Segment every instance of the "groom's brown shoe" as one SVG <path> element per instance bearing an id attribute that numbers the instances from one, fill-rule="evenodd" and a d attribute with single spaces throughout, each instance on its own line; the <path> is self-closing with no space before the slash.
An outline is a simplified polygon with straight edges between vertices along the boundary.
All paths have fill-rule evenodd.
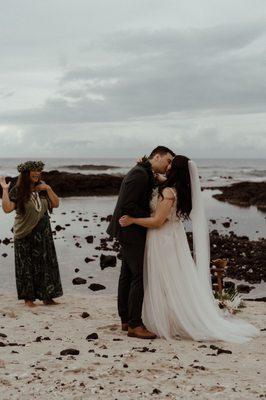
<path id="1" fill-rule="evenodd" d="M 127 323 L 122 323 L 122 331 L 128 331 L 129 324 Z"/>
<path id="2" fill-rule="evenodd" d="M 156 337 L 156 335 L 154 333 L 150 332 L 145 328 L 143 326 L 139 326 L 134 328 L 128 327 L 128 335 L 126 336 L 133 337 L 143 339 L 155 339 Z"/>

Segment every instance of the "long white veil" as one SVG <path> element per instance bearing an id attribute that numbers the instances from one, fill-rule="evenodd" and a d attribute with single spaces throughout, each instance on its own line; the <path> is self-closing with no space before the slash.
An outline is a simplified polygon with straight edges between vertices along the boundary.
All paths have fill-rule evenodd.
<path id="1" fill-rule="evenodd" d="M 191 185 L 192 207 L 190 217 L 192 222 L 193 240 L 193 255 L 198 274 L 198 284 L 204 287 L 206 291 L 213 297 L 210 267 L 210 243 L 208 225 L 205 213 L 204 204 L 202 195 L 198 169 L 196 163 L 192 160 L 188 160 Z"/>

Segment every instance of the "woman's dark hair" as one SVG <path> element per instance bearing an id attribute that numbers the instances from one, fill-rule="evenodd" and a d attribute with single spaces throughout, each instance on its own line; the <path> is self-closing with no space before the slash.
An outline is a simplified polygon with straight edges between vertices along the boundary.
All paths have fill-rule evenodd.
<path id="1" fill-rule="evenodd" d="M 24 171 L 19 174 L 18 180 L 16 184 L 17 196 L 17 208 L 20 213 L 24 214 L 25 212 L 25 203 L 30 200 L 31 193 L 31 189 L 30 172 L 28 171 Z"/>
<path id="2" fill-rule="evenodd" d="M 168 148 L 164 146 L 157 146 L 151 153 L 149 156 L 149 159 L 152 159 L 155 155 L 160 154 L 162 156 L 167 155 L 165 154 L 170 153 L 174 158 L 175 154 L 172 150 L 171 150 Z"/>
<path id="3" fill-rule="evenodd" d="M 190 158 L 180 155 L 176 155 L 173 160 L 170 169 L 167 173 L 167 180 L 160 186 L 159 190 L 159 194 L 163 197 L 163 189 L 167 187 L 171 187 L 176 189 L 177 195 L 177 208 L 176 212 L 177 216 L 189 219 L 189 215 L 192 209 L 191 188 L 189 168 L 188 163 Z"/>

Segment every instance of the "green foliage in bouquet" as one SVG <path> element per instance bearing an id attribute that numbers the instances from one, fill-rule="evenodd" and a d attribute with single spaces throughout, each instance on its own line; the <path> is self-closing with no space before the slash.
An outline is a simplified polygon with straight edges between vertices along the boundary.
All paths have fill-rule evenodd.
<path id="1" fill-rule="evenodd" d="M 237 290 L 232 288 L 227 290 L 223 290 L 222 293 L 220 293 L 216 292 L 214 295 L 218 302 L 219 307 L 222 309 L 227 309 L 231 314 L 235 314 L 241 312 L 241 308 L 242 309 L 246 307 L 241 296 Z"/>

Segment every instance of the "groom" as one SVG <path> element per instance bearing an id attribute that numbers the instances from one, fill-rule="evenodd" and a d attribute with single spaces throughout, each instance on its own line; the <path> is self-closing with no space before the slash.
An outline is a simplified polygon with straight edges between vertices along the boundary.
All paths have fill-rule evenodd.
<path id="1" fill-rule="evenodd" d="M 107 232 L 112 237 L 117 238 L 121 245 L 122 263 L 118 288 L 118 312 L 121 319 L 123 331 L 128 331 L 128 336 L 144 339 L 154 339 L 156 335 L 148 331 L 143 324 L 141 316 L 144 293 L 143 284 L 143 270 L 144 254 L 146 238 L 146 229 L 134 224 L 123 229 L 118 222 L 122 215 L 129 215 L 133 217 L 150 217 L 150 209 L 149 205 L 153 188 L 155 185 L 155 174 L 165 174 L 175 155 L 173 151 L 163 146 L 159 146 L 152 151 L 148 159 L 143 160 L 130 170 L 123 180 L 115 210 Z"/>

